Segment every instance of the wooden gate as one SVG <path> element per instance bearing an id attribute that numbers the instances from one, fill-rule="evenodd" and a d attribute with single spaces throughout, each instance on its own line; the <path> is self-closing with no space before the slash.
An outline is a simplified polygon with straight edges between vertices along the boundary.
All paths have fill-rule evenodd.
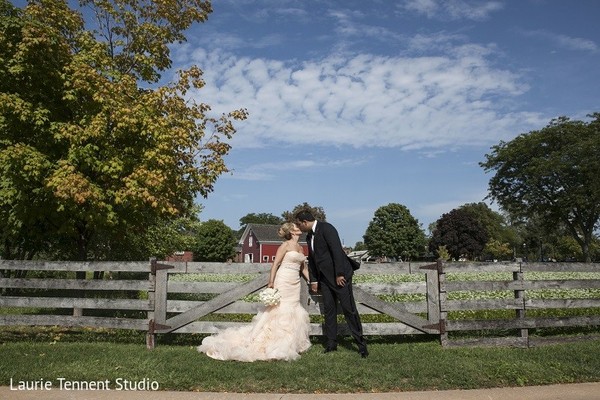
<path id="1" fill-rule="evenodd" d="M 225 264 L 219 263 L 161 263 L 151 259 L 151 268 L 155 291 L 149 294 L 154 298 L 154 311 L 150 318 L 147 342 L 149 348 L 154 347 L 156 334 L 175 332 L 195 332 L 214 333 L 217 329 L 236 325 L 236 323 L 217 323 L 213 324 L 197 322 L 197 319 L 231 306 L 233 311 L 247 311 L 249 307 L 233 306 L 239 300 L 265 287 L 268 280 L 269 264 L 232 264 L 230 268 L 224 268 Z M 419 288 L 421 292 L 426 293 L 426 319 L 402 303 L 392 303 L 384 301 L 359 284 L 354 284 L 354 295 L 361 312 L 385 314 L 399 321 L 394 323 L 363 323 L 364 335 L 417 334 L 442 334 L 445 324 L 440 319 L 439 283 L 438 272 L 442 263 L 419 266 L 413 273 L 425 274 L 425 286 Z M 177 283 L 168 279 L 172 274 L 199 273 L 221 273 L 226 272 L 249 273 L 255 275 L 247 282 L 233 286 L 229 289 L 221 290 L 216 297 L 169 317 L 169 311 L 174 311 L 174 307 L 169 307 L 168 293 L 185 289 L 185 285 L 179 284 L 180 290 L 173 290 Z M 310 314 L 322 314 L 322 303 L 319 295 L 309 295 L 307 285 L 302 279 L 301 302 Z M 356 272 L 359 274 L 390 274 L 390 267 L 371 264 Z M 311 328 L 311 335 L 322 335 L 322 324 L 312 323 Z M 407 270 L 411 269 L 411 264 L 397 264 L 398 269 Z M 340 333 L 345 335 L 349 332 L 345 324 L 340 326 Z M 190 324 L 196 324 L 195 329 L 185 329 Z M 193 284 L 188 284 L 190 291 Z"/>

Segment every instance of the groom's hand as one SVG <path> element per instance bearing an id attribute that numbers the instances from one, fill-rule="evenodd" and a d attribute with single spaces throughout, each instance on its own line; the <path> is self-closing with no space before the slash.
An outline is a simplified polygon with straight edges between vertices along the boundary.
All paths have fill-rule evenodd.
<path id="1" fill-rule="evenodd" d="M 310 284 L 310 292 L 314 294 L 316 294 L 318 291 L 318 283 L 316 282 Z"/>
<path id="2" fill-rule="evenodd" d="M 336 278 L 336 282 L 338 286 L 343 287 L 346 285 L 346 280 L 344 276 L 339 276 Z"/>

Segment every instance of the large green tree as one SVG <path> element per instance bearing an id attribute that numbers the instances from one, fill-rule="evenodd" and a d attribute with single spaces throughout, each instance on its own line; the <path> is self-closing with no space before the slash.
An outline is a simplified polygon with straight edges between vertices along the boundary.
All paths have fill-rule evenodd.
<path id="1" fill-rule="evenodd" d="M 508 223 L 503 215 L 491 209 L 488 205 L 483 202 L 477 203 L 468 203 L 459 208 L 472 214 L 475 218 L 485 229 L 489 238 L 483 252 L 487 257 L 495 259 L 510 259 L 516 256 L 516 248 L 521 245 L 521 239 L 516 228 Z"/>
<path id="2" fill-rule="evenodd" d="M 243 229 L 247 225 L 251 223 L 260 224 L 279 224 L 283 223 L 282 218 L 269 213 L 249 213 L 240 219 L 240 225 Z"/>
<path id="3" fill-rule="evenodd" d="M 582 261 L 585 261 L 580 244 L 573 238 L 563 224 L 558 224 L 553 226 L 549 226 L 540 218 L 536 216 L 531 216 L 518 226 L 522 240 L 522 245 L 520 249 L 522 256 L 532 260 Z M 597 253 L 598 237 L 594 236 L 590 245 L 590 259 L 597 260 Z"/>
<path id="4" fill-rule="evenodd" d="M 202 223 L 198 229 L 197 238 L 197 243 L 194 249 L 194 259 L 198 261 L 224 262 L 232 259 L 235 255 L 235 247 L 237 243 L 234 231 L 230 228 L 221 220 L 216 220 L 212 219 Z"/>
<path id="5" fill-rule="evenodd" d="M 364 243 L 372 256 L 384 256 L 394 258 L 407 260 L 422 256 L 425 252 L 426 246 L 426 237 L 417 219 L 412 216 L 409 210 L 406 206 L 395 203 L 391 203 L 377 209 L 372 220 L 369 224 L 364 236 Z"/>
<path id="6" fill-rule="evenodd" d="M 145 236 L 149 228 L 173 219 L 190 217 L 196 196 L 210 194 L 217 178 L 228 170 L 223 159 L 231 148 L 227 142 L 235 132 L 232 121 L 247 118 L 245 109 L 218 116 L 211 115 L 209 105 L 195 102 L 188 97 L 189 90 L 203 87 L 202 72 L 195 66 L 179 72 L 176 80 L 163 86 L 155 85 L 164 70 L 170 67 L 169 44 L 185 40 L 183 33 L 192 23 L 204 21 L 212 10 L 209 0 L 164 0 L 159 2 L 138 0 L 82 1 L 80 6 L 92 11 L 97 20 L 87 29 L 81 13 L 64 0 L 32 0 L 22 11 L 5 0 L 0 0 L 0 201 L 1 231 L 4 257 L 30 257 L 42 248 L 64 246 L 63 257 L 82 260 L 89 258 L 91 246 L 101 238 L 114 242 L 134 235 Z"/>
<path id="7" fill-rule="evenodd" d="M 249 213 L 240 219 L 240 228 L 238 231 L 238 237 L 241 237 L 248 224 L 263 224 L 276 225 L 280 224 L 284 222 L 282 218 L 269 213 Z"/>
<path id="8" fill-rule="evenodd" d="M 326 221 L 326 216 L 325 212 L 323 208 L 319 206 L 312 206 L 306 202 L 298 205 L 294 207 L 292 211 L 286 211 L 282 213 L 282 217 L 284 221 L 289 221 L 294 222 L 294 217 L 296 213 L 302 210 L 306 210 L 310 211 L 317 221 Z"/>
<path id="9" fill-rule="evenodd" d="M 582 248 L 582 252 L 586 262 L 590 261 L 590 248 L 595 230 L 599 228 L 600 216 L 600 145 L 600 113 L 593 113 L 591 121 L 587 122 L 574 120 L 564 117 L 552 120 L 545 128 L 520 135 L 509 142 L 504 142 L 492 147 L 491 153 L 486 155 L 486 161 L 481 163 L 486 172 L 495 172 L 489 183 L 489 196 L 493 199 L 514 218 L 525 219 L 536 215 L 546 226 L 563 225 Z"/>
<path id="10" fill-rule="evenodd" d="M 193 215 L 192 215 L 178 218 L 167 218 L 150 226 L 141 233 L 126 233 L 121 236 L 121 240 L 113 236 L 100 238 L 92 243 L 91 258 L 96 259 L 119 260 L 128 260 L 135 261 L 148 259 L 149 255 L 161 260 L 171 255 L 177 251 L 191 251 L 198 246 L 198 233 L 202 223 Z"/>
<path id="11" fill-rule="evenodd" d="M 459 207 L 461 209 L 470 213 L 482 224 L 486 231 L 490 240 L 495 240 L 512 245 L 518 243 L 518 233 L 515 228 L 511 226 L 503 215 L 498 212 L 494 211 L 484 202 L 480 202 L 476 203 L 469 203 Z"/>
<path id="12" fill-rule="evenodd" d="M 457 260 L 463 257 L 470 259 L 474 259 L 480 256 L 488 240 L 488 235 L 485 228 L 475 217 L 471 212 L 459 208 L 442 215 L 438 220 L 429 243 L 429 250 L 437 254 L 439 247 L 444 246 L 451 256 Z"/>

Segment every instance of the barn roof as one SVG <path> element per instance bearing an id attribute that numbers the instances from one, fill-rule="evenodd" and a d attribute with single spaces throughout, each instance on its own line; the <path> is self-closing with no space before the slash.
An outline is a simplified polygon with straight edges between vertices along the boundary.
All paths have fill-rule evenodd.
<path id="1" fill-rule="evenodd" d="M 256 240 L 262 243 L 280 243 L 284 240 L 278 236 L 278 232 L 281 225 L 277 224 L 276 225 L 268 224 L 257 224 L 251 223 L 247 225 L 245 230 L 240 240 L 240 243 L 243 243 L 248 234 L 252 232 L 256 238 Z M 306 233 L 303 233 L 299 240 L 299 243 L 306 243 Z"/>

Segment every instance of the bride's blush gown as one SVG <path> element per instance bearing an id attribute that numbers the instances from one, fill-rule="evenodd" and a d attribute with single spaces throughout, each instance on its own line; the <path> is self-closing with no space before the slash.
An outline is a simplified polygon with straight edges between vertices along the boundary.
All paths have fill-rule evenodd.
<path id="1" fill-rule="evenodd" d="M 285 255 L 276 275 L 274 287 L 279 290 L 281 297 L 280 304 L 273 306 L 268 306 L 254 317 L 250 324 L 239 327 L 228 328 L 204 339 L 197 349 L 212 358 L 220 360 L 234 360 L 248 362 L 259 360 L 294 360 L 300 357 L 300 353 L 306 351 L 311 345 L 309 338 L 310 322 L 308 312 L 300 305 L 300 267 L 305 259 L 304 254 L 294 251 L 288 251 Z"/>

